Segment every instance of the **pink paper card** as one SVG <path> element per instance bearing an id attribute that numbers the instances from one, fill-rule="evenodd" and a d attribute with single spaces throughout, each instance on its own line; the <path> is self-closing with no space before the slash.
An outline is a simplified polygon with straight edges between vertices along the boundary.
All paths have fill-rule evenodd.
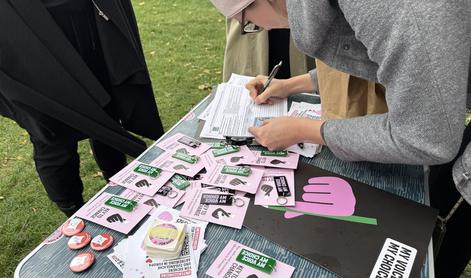
<path id="1" fill-rule="evenodd" d="M 132 200 L 136 201 L 136 202 L 151 206 L 155 208 L 159 206 L 159 205 L 163 205 L 167 207 L 175 207 L 180 199 L 182 198 L 185 193 L 185 191 L 175 188 L 169 181 L 164 185 L 169 187 L 171 191 L 165 191 L 163 192 L 167 192 L 166 196 L 159 194 L 154 195 L 156 196 L 151 197 L 134 191 L 129 189 L 127 189 L 120 194 L 121 197 Z"/>
<path id="2" fill-rule="evenodd" d="M 202 154 L 207 151 L 210 147 L 210 145 L 201 142 L 191 137 L 185 135 L 181 133 L 178 133 L 158 143 L 156 146 L 168 152 L 174 153 L 178 151 L 187 153 L 192 155 L 196 155 L 198 156 Z"/>
<path id="3" fill-rule="evenodd" d="M 245 197 L 238 197 L 232 205 L 215 205 L 201 204 L 203 194 L 215 194 L 215 190 L 201 189 L 197 189 L 186 193 L 187 195 L 186 200 L 180 213 L 180 216 L 209 222 L 225 226 L 241 229 L 246 214 L 250 199 Z M 235 205 L 237 201 L 238 205 Z"/>
<path id="4" fill-rule="evenodd" d="M 295 206 L 295 189 L 294 174 L 294 170 L 288 169 L 269 168 L 265 168 L 265 172 L 259 187 L 255 196 L 255 205 L 261 205 L 265 206 L 269 205 L 276 206 Z M 277 189 L 275 183 L 275 177 L 285 177 L 290 192 L 290 196 L 278 196 Z M 279 180 L 281 178 L 276 178 Z"/>
<path id="5" fill-rule="evenodd" d="M 256 158 L 252 151 L 246 146 L 244 144 L 243 146 L 239 146 L 240 150 L 238 152 L 226 154 L 226 155 L 215 156 L 213 152 L 218 150 L 211 150 L 206 153 L 208 160 L 208 158 L 216 162 L 217 163 L 227 165 L 238 165 L 242 163 L 240 162 L 244 160 L 247 161 L 252 161 Z"/>
<path id="6" fill-rule="evenodd" d="M 201 184 L 199 180 L 194 180 L 196 181 L 190 181 L 190 186 L 188 186 L 185 190 L 185 192 L 189 192 L 194 189 L 198 189 L 201 188 Z M 182 204 L 186 201 L 187 194 L 185 193 L 180 199 L 174 207 L 180 206 Z"/>
<path id="7" fill-rule="evenodd" d="M 246 177 L 238 175 L 226 174 L 221 173 L 225 165 L 219 164 L 210 171 L 204 178 L 201 182 L 205 184 L 241 191 L 253 194 L 255 194 L 257 190 L 261 180 L 263 176 L 264 170 L 257 168 L 251 167 L 250 175 Z"/>
<path id="8" fill-rule="evenodd" d="M 150 164 L 153 165 L 164 170 L 173 172 L 190 177 L 194 177 L 197 174 L 204 168 L 204 163 L 199 156 L 196 163 L 191 163 L 172 157 L 173 153 L 168 152 L 163 154 Z"/>
<path id="9" fill-rule="evenodd" d="M 106 205 L 105 202 L 114 195 L 104 192 L 90 203 L 85 205 L 77 212 L 76 216 L 90 221 L 103 226 L 122 233 L 127 234 L 152 210 L 151 206 L 139 204 L 135 207 L 133 211 L 129 212 Z"/>
<path id="10" fill-rule="evenodd" d="M 246 264 L 240 262 L 236 260 L 237 256 L 241 253 L 242 249 L 244 249 L 262 256 L 270 257 L 266 255 L 232 240 L 230 240 L 226 246 L 206 272 L 206 274 L 214 278 L 237 277 L 247 277 L 270 278 L 287 278 L 291 277 L 295 269 L 295 268 L 277 260 L 275 267 L 272 273 L 269 274 L 261 271 Z"/>
<path id="11" fill-rule="evenodd" d="M 175 174 L 169 171 L 162 170 L 150 165 L 145 164 L 137 161 L 133 161 L 128 165 L 112 177 L 110 178 L 111 182 L 112 182 L 127 188 L 149 196 L 154 196 L 159 189 Z"/>
<path id="12" fill-rule="evenodd" d="M 299 158 L 299 154 L 295 153 L 288 152 L 288 156 L 284 157 L 278 156 L 263 156 L 261 151 L 253 151 L 256 158 L 253 160 L 247 160 L 243 159 L 240 164 L 245 164 L 249 165 L 269 167 L 275 168 L 296 169 L 298 164 Z"/>

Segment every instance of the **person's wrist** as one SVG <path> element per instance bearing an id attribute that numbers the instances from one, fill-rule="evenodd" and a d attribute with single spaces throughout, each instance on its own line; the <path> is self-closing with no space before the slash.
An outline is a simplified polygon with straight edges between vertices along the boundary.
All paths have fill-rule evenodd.
<path id="1" fill-rule="evenodd" d="M 296 128 L 296 138 L 297 142 L 304 142 L 317 144 L 326 145 L 321 135 L 321 127 L 324 122 L 323 120 L 316 120 L 305 118 L 300 118 Z"/>

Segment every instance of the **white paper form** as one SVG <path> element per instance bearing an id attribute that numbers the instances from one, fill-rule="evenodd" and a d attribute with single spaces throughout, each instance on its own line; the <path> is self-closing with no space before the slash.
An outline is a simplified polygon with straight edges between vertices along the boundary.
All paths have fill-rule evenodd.
<path id="1" fill-rule="evenodd" d="M 211 106 L 211 112 L 206 121 L 200 136 L 204 138 L 224 139 L 224 136 L 233 136 L 254 137 L 248 132 L 248 128 L 254 126 L 256 121 L 263 121 L 264 119 L 283 116 L 287 115 L 287 99 L 279 100 L 270 105 L 265 104 L 257 105 L 251 99 L 248 91 L 242 86 L 223 83 L 218 86 L 217 91 Z"/>
<path id="2" fill-rule="evenodd" d="M 232 73 L 230 78 L 228 82 L 227 83 L 229 84 L 245 86 L 248 82 L 255 78 L 256 77 L 241 75 L 233 73 Z"/>

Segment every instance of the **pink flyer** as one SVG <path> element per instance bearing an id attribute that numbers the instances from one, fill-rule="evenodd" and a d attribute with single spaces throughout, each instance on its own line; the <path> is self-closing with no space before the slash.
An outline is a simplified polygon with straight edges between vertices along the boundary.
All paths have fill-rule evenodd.
<path id="1" fill-rule="evenodd" d="M 203 161 L 201 160 L 199 156 L 193 156 L 194 163 L 192 163 L 179 159 L 173 157 L 176 153 L 167 152 L 163 154 L 150 164 L 153 165 L 164 170 L 173 172 L 190 177 L 193 177 L 201 171 L 204 167 Z"/>
<path id="2" fill-rule="evenodd" d="M 131 213 L 124 210 L 118 209 L 105 204 L 106 201 L 110 199 L 114 195 L 104 192 L 90 203 L 85 205 L 77 212 L 76 216 L 90 221 L 103 226 L 122 233 L 127 234 L 152 210 L 152 206 L 138 204 Z"/>
<path id="3" fill-rule="evenodd" d="M 201 182 L 205 184 L 241 191 L 253 194 L 255 194 L 262 179 L 264 171 L 263 169 L 253 167 L 245 166 L 230 166 L 219 164 L 211 170 L 204 178 Z M 229 174 L 224 170 L 229 168 L 242 168 L 247 169 L 248 175 L 246 176 L 234 174 Z"/>
<path id="4" fill-rule="evenodd" d="M 286 156 L 277 156 L 263 155 L 263 152 L 259 151 L 253 151 L 256 158 L 254 160 L 250 160 L 242 159 L 240 164 L 245 164 L 249 165 L 269 167 L 275 168 L 296 169 L 298 164 L 299 158 L 299 154 L 295 153 L 288 152 Z"/>
<path id="5" fill-rule="evenodd" d="M 230 205 L 201 204 L 204 198 L 208 194 L 213 196 L 216 195 L 221 195 L 225 196 L 226 194 L 212 190 L 204 189 L 197 189 L 186 193 L 186 201 L 181 209 L 180 216 L 209 222 L 225 226 L 241 229 L 246 214 L 250 199 L 245 197 L 238 196 L 234 198 L 233 203 Z"/>
<path id="6" fill-rule="evenodd" d="M 185 192 L 176 188 L 168 181 L 164 186 L 170 187 L 170 191 L 166 191 L 165 190 L 166 194 L 157 194 L 152 197 L 134 191 L 129 189 L 127 189 L 120 194 L 121 197 L 132 200 L 136 201 L 136 202 L 151 206 L 156 209 L 159 205 L 163 205 L 170 208 L 175 207 L 180 199 L 184 196 Z M 171 193 L 173 191 L 176 193 Z"/>
<path id="7" fill-rule="evenodd" d="M 275 266 L 270 274 L 263 272 L 257 268 L 252 266 L 255 261 L 260 268 L 270 268 L 269 262 L 273 261 L 274 259 L 267 256 L 262 253 L 232 240 L 230 240 L 226 246 L 206 272 L 206 274 L 214 278 L 227 278 L 225 277 L 238 278 L 254 277 L 263 278 L 286 278 L 291 277 L 295 269 L 295 268 L 277 260 Z"/>
<path id="8" fill-rule="evenodd" d="M 200 155 L 207 151 L 210 147 L 209 145 L 201 142 L 195 139 L 185 135 L 181 133 L 178 133 L 158 143 L 156 146 L 168 152 L 174 153 L 175 152 L 184 152 L 190 154 L 199 156 Z"/>
<path id="9" fill-rule="evenodd" d="M 242 163 L 240 162 L 244 160 L 247 161 L 252 161 L 256 158 L 252 151 L 246 146 L 245 145 L 243 146 L 239 146 L 239 151 L 226 154 L 222 155 L 217 155 L 218 149 L 208 151 L 206 154 L 209 158 L 217 163 L 227 165 L 238 165 Z M 216 156 L 215 154 L 214 152 L 216 152 Z"/>
<path id="10" fill-rule="evenodd" d="M 112 177 L 110 178 L 111 182 L 115 183 L 122 186 L 140 193 L 150 196 L 154 196 L 159 190 L 174 174 L 173 172 L 162 170 L 153 166 L 141 163 L 142 162 L 134 161 L 128 165 Z"/>
<path id="11" fill-rule="evenodd" d="M 265 168 L 265 172 L 259 187 L 255 196 L 255 205 L 261 205 L 265 206 L 269 205 L 276 206 L 295 206 L 295 189 L 294 174 L 294 170 L 288 169 Z M 286 182 L 289 189 L 289 194 L 284 193 L 279 195 L 275 181 L 275 178 L 278 183 L 282 182 Z"/>

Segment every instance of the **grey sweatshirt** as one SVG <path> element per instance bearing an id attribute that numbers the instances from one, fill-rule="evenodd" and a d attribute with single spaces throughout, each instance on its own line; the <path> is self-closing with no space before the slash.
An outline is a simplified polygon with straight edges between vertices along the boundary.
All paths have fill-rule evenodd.
<path id="1" fill-rule="evenodd" d="M 471 43 L 471 0 L 339 0 L 338 5 L 333 5 L 327 0 L 287 0 L 290 28 L 297 47 L 308 55 L 319 59 L 332 67 L 359 77 L 378 82 L 385 86 L 389 113 L 339 120 L 329 120 L 324 124 L 323 133 L 326 144 L 339 159 L 351 161 L 371 161 L 389 163 L 424 164 L 428 165 L 444 163 L 453 159 L 459 148 L 463 132 Z"/>

